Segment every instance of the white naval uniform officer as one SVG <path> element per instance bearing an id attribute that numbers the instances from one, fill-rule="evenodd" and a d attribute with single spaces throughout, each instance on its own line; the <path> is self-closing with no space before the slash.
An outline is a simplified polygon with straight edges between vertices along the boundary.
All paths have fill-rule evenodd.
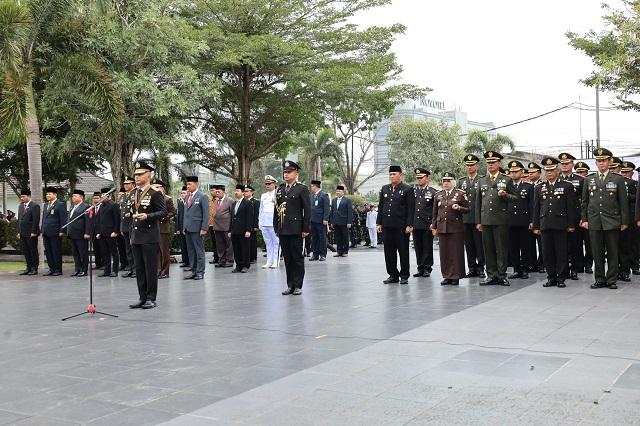
<path id="1" fill-rule="evenodd" d="M 279 239 L 274 230 L 274 218 L 276 194 L 276 180 L 272 175 L 267 175 L 264 180 L 266 192 L 261 195 L 259 213 L 259 228 L 262 233 L 267 252 L 267 262 L 262 267 L 263 269 L 270 268 L 277 268 L 279 262 L 278 255 Z"/>

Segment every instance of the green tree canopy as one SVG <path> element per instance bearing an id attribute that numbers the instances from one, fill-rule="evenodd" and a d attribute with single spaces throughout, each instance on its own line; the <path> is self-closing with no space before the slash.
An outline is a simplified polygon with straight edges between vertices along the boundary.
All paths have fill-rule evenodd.
<path id="1" fill-rule="evenodd" d="M 466 141 L 463 148 L 467 153 L 472 153 L 481 156 L 483 153 L 491 150 L 502 153 L 506 149 L 513 151 L 515 148 L 515 143 L 509 136 L 498 134 L 492 137 L 486 131 L 477 130 L 473 130 L 468 133 Z"/>

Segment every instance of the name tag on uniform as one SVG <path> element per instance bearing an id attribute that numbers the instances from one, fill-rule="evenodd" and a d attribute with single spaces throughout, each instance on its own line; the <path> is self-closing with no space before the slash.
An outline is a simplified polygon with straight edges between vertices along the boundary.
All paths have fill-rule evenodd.
<path id="1" fill-rule="evenodd" d="M 315 200 L 314 205 L 314 206 L 318 206 L 319 202 L 318 204 L 318 200 Z"/>
<path id="2" fill-rule="evenodd" d="M 54 210 L 51 210 L 50 213 L 52 215 L 55 213 Z"/>
<path id="3" fill-rule="evenodd" d="M 564 188 L 560 187 L 555 189 L 555 193 L 556 195 L 560 194 L 564 194 Z"/>
<path id="4" fill-rule="evenodd" d="M 612 192 L 612 191 L 616 191 L 617 187 L 617 184 L 613 182 L 607 182 L 605 186 L 606 190 Z"/>

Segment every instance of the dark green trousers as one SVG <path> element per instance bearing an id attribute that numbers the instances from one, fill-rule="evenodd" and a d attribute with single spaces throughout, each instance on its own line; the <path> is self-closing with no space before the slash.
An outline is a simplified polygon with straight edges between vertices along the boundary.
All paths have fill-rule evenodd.
<path id="1" fill-rule="evenodd" d="M 619 244 L 620 232 L 617 228 L 616 230 L 590 230 L 589 232 L 594 262 L 594 275 L 596 283 L 604 283 L 611 284 L 616 283 L 619 271 Z M 606 254 L 606 260 L 608 268 L 605 275 L 605 252 Z"/>
<path id="2" fill-rule="evenodd" d="M 508 225 L 482 225 L 482 237 L 487 277 L 489 278 L 506 279 L 507 275 L 508 257 Z"/>

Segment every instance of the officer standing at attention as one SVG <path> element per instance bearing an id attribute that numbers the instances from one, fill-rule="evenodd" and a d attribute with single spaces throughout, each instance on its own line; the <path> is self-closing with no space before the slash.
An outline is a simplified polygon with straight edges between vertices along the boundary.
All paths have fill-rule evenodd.
<path id="1" fill-rule="evenodd" d="M 410 275 L 409 254 L 409 237 L 413 229 L 414 206 L 415 200 L 411 186 L 402 181 L 402 170 L 400 166 L 392 165 L 389 169 L 390 184 L 384 185 L 381 189 L 379 197 L 377 223 L 377 232 L 382 232 L 386 269 L 389 276 L 383 283 L 388 284 L 396 283 L 407 284 Z M 400 258 L 400 271 L 398 271 L 397 264 L 398 254 Z"/>
<path id="2" fill-rule="evenodd" d="M 209 200 L 206 194 L 199 190 L 199 181 L 198 176 L 186 176 L 188 194 L 186 198 L 186 201 L 182 225 L 187 244 L 187 248 L 189 255 L 191 274 L 184 279 L 202 280 L 204 278 L 205 266 L 205 256 L 204 243 L 203 239 L 207 232 L 209 221 Z"/>
<path id="3" fill-rule="evenodd" d="M 558 160 L 547 156 L 542 161 L 547 181 L 536 186 L 533 215 L 533 228 L 536 235 L 541 235 L 543 247 L 544 261 L 547 273 L 547 282 L 542 286 L 547 287 L 556 286 L 560 288 L 566 287 L 565 282 L 569 274 L 567 248 L 568 234 L 575 232 L 575 224 L 570 212 L 574 211 L 577 198 L 572 184 L 564 180 L 559 179 Z"/>
<path id="4" fill-rule="evenodd" d="M 166 194 L 166 183 L 165 183 L 157 179 L 153 185 L 152 184 L 153 189 L 163 194 L 167 211 L 167 215 L 159 219 L 161 237 L 160 237 L 158 265 L 158 279 L 164 279 L 169 278 L 170 263 L 171 235 L 171 221 L 176 215 L 176 209 L 172 198 Z"/>
<path id="5" fill-rule="evenodd" d="M 623 177 L 609 171 L 612 154 L 607 148 L 598 148 L 593 152 L 596 159 L 597 173 L 587 176 L 582 195 L 581 226 L 589 231 L 593 253 L 595 282 L 590 287 L 594 289 L 606 287 L 616 289 L 619 270 L 619 243 L 620 233 L 628 228 L 629 220 L 628 199 Z M 605 249 L 608 269 L 605 275 Z"/>
<path id="6" fill-rule="evenodd" d="M 84 200 L 85 192 L 77 189 L 73 191 L 71 199 L 73 206 L 69 214 L 69 224 L 66 229 L 67 235 L 71 243 L 75 269 L 71 276 L 77 276 L 82 277 L 87 276 L 89 257 L 88 242 L 91 237 L 91 220 L 89 216 L 83 213 L 90 207 Z"/>
<path id="7" fill-rule="evenodd" d="M 125 252 L 127 260 L 127 268 L 126 266 L 124 277 L 133 277 L 135 274 L 135 268 L 130 240 L 130 231 L 133 222 L 131 216 L 131 207 L 133 203 L 133 196 L 135 188 L 135 181 L 131 176 L 126 176 L 123 181 L 125 193 L 120 202 L 121 219 L 120 224 L 120 229 L 121 237 L 124 241 Z"/>
<path id="8" fill-rule="evenodd" d="M 580 216 L 580 202 L 583 190 L 584 178 L 574 173 L 573 172 L 575 157 L 568 153 L 561 153 L 559 156 L 561 173 L 559 177 L 563 180 L 567 181 L 573 185 L 577 200 L 575 207 L 575 211 L 569 212 L 570 216 L 574 219 L 574 224 L 573 228 L 579 228 Z M 579 232 L 571 232 L 568 236 L 568 247 L 570 267 L 570 277 L 573 281 L 578 279 L 577 273 L 584 273 L 584 258 L 581 239 Z"/>
<path id="9" fill-rule="evenodd" d="M 311 180 L 311 186 L 312 200 L 310 224 L 313 256 L 308 260 L 313 261 L 325 261 L 327 254 L 327 227 L 329 219 L 330 209 L 330 205 L 329 196 L 321 188 L 321 181 L 317 180 Z"/>
<path id="10" fill-rule="evenodd" d="M 108 194 L 110 190 L 108 187 L 101 190 L 102 197 L 100 202 L 96 207 L 95 213 L 96 237 L 100 245 L 104 263 L 104 272 L 98 277 L 117 277 L 119 270 L 119 257 L 117 240 L 119 235 L 121 214 L 119 206 L 112 201 Z"/>
<path id="11" fill-rule="evenodd" d="M 276 211 L 274 215 L 274 229 L 278 235 L 285 264 L 287 284 L 287 289 L 281 293 L 285 295 L 301 295 L 305 271 L 304 257 L 302 252 L 303 248 L 303 239 L 308 237 L 311 212 L 310 192 L 307 186 L 297 182 L 300 168 L 295 162 L 287 160 L 283 165 L 283 173 L 285 182 L 279 186 L 276 192 Z"/>
<path id="12" fill-rule="evenodd" d="M 345 190 L 343 185 L 337 185 L 336 190 L 336 196 L 331 202 L 331 206 L 329 222 L 333 228 L 335 236 L 337 253 L 334 257 L 347 257 L 349 249 L 349 231 L 353 228 L 354 212 L 351 200 L 345 196 Z"/>
<path id="13" fill-rule="evenodd" d="M 262 267 L 263 269 L 272 268 L 277 268 L 279 264 L 279 240 L 274 230 L 275 203 L 276 187 L 277 180 L 272 175 L 265 175 L 264 182 L 266 191 L 261 195 L 258 225 L 263 236 L 267 253 L 267 261 Z"/>
<path id="14" fill-rule="evenodd" d="M 484 268 L 485 264 L 484 253 L 482 242 L 482 235 L 476 226 L 479 222 L 479 217 L 476 216 L 475 202 L 478 189 L 478 181 L 480 177 L 478 173 L 480 159 L 475 155 L 471 154 L 467 154 L 464 158 L 467 176 L 459 180 L 458 185 L 462 190 L 466 192 L 470 208 L 468 212 L 462 215 L 465 227 L 465 246 L 469 271 L 466 277 L 478 277 L 485 278 Z"/>
<path id="15" fill-rule="evenodd" d="M 436 193 L 432 209 L 432 222 L 431 227 L 433 235 L 439 236 L 440 250 L 440 263 L 443 280 L 440 285 L 459 285 L 459 279 L 465 277 L 464 250 L 464 225 L 462 215 L 470 208 L 466 193 L 462 189 L 455 189 L 455 176 L 449 172 L 443 174 L 443 190 Z"/>
<path id="16" fill-rule="evenodd" d="M 151 188 L 151 173 L 155 169 L 143 161 L 138 161 L 135 165 L 134 175 L 137 187 L 134 197 L 134 203 L 131 207 L 133 223 L 131 231 L 131 241 L 136 269 L 136 276 L 139 294 L 139 301 L 128 306 L 133 308 L 151 309 L 157 307 L 156 303 L 158 276 L 158 256 L 160 236 L 159 219 L 167 215 L 167 210 L 163 195 Z"/>
<path id="17" fill-rule="evenodd" d="M 634 275 L 638 275 L 638 251 L 639 239 L 638 228 L 634 220 L 630 219 L 629 228 L 620 234 L 620 263 L 619 280 L 626 282 L 631 281 L 630 275 L 633 270 Z M 628 201 L 629 217 L 633 219 L 638 188 L 637 183 L 632 177 L 635 166 L 632 162 L 624 161 L 620 165 L 620 172 L 624 178 L 627 191 Z"/>
<path id="18" fill-rule="evenodd" d="M 523 181 L 522 178 L 524 167 L 520 161 L 509 161 L 509 168 L 511 179 L 509 183 L 511 187 L 511 191 L 516 194 L 516 198 L 508 198 L 508 236 L 510 256 L 514 271 L 514 273 L 507 278 L 514 279 L 527 279 L 530 260 L 533 235 L 532 234 L 532 215 L 533 209 L 534 187 L 531 183 Z"/>
<path id="19" fill-rule="evenodd" d="M 47 201 L 43 208 L 42 231 L 45 253 L 49 271 L 45 276 L 58 276 L 62 275 L 62 237 L 64 233 L 62 226 L 66 224 L 67 220 L 67 210 L 64 202 L 58 200 L 58 189 L 51 187 L 47 187 L 45 196 Z"/>
<path id="20" fill-rule="evenodd" d="M 500 161 L 504 158 L 501 154 L 494 151 L 488 151 L 483 154 L 487 165 L 487 175 L 479 179 L 479 189 L 476 195 L 476 217 L 480 220 L 476 228 L 482 232 L 482 237 L 486 263 L 487 277 L 479 285 L 500 285 L 509 286 L 510 284 L 507 278 L 508 252 L 508 198 L 515 199 L 509 178 L 500 173 Z"/>
<path id="21" fill-rule="evenodd" d="M 584 257 L 584 272 L 587 274 L 593 274 L 593 261 L 592 250 L 589 238 L 589 231 L 581 227 L 580 227 L 575 231 L 580 235 L 581 245 L 581 249 L 583 249 Z M 588 164 L 584 162 L 577 162 L 574 167 L 576 174 L 585 178 L 590 173 L 590 168 Z M 582 204 L 578 203 L 578 208 L 582 208 L 579 206 Z M 580 193 L 580 197 L 583 195 Z"/>
<path id="22" fill-rule="evenodd" d="M 434 261 L 433 258 L 433 234 L 430 227 L 432 223 L 436 190 L 429 186 L 429 180 L 430 172 L 425 168 L 416 168 L 414 171 L 416 178 L 416 183 L 413 188 L 415 203 L 413 223 L 413 240 L 417 263 L 417 272 L 412 276 L 417 277 L 430 277 Z"/>
<path id="23" fill-rule="evenodd" d="M 255 189 L 249 185 L 245 185 L 243 192 L 244 198 L 251 202 L 254 209 L 253 217 L 254 221 L 253 227 L 251 232 L 250 243 L 250 263 L 252 264 L 257 263 L 257 233 L 259 229 L 259 221 L 260 201 L 254 198 Z"/>
<path id="24" fill-rule="evenodd" d="M 530 260 L 529 269 L 533 272 L 545 273 L 543 258 L 541 235 L 534 235 L 531 241 Z M 543 183 L 541 179 L 541 168 L 536 162 L 529 162 L 527 166 L 527 170 L 529 173 L 529 181 L 534 187 L 534 193 L 537 186 Z"/>
<path id="25" fill-rule="evenodd" d="M 176 202 L 177 206 L 176 211 L 176 234 L 180 240 L 181 254 L 181 262 L 179 266 L 182 268 L 190 266 L 186 238 L 183 231 L 184 227 L 184 213 L 186 200 L 188 193 L 186 185 L 182 187 L 181 193 Z M 211 226 L 210 222 L 209 227 L 212 236 Z M 212 238 L 214 242 L 216 240 Z"/>
<path id="26" fill-rule="evenodd" d="M 39 261 L 38 248 L 38 236 L 40 232 L 40 206 L 34 203 L 31 199 L 31 193 L 30 189 L 22 189 L 20 195 L 20 205 L 18 209 L 18 227 L 19 231 L 16 238 L 21 241 L 23 254 L 25 258 L 26 270 L 19 275 L 37 275 Z"/>

